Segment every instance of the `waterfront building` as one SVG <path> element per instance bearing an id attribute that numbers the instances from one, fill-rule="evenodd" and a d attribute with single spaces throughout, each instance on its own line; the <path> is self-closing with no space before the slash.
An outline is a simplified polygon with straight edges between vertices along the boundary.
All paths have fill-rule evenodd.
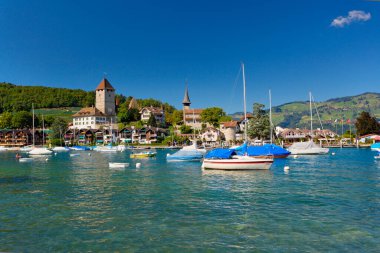
<path id="1" fill-rule="evenodd" d="M 117 129 L 116 119 L 115 104 L 115 90 L 106 78 L 104 78 L 99 84 L 96 89 L 96 97 L 95 106 L 83 108 L 78 112 L 73 115 L 73 121 L 71 129 L 97 129 L 104 128 L 113 129 Z"/>
<path id="2" fill-rule="evenodd" d="M 152 114 L 154 116 L 157 124 L 164 124 L 165 122 L 165 116 L 164 109 L 162 108 L 150 106 L 151 107 L 145 107 L 140 110 L 141 117 L 141 121 L 145 123 L 148 122 L 148 121 Z"/>
<path id="3" fill-rule="evenodd" d="M 189 97 L 188 88 L 187 86 L 186 86 L 184 98 L 182 103 L 183 105 L 183 124 L 191 127 L 196 130 L 198 130 L 202 129 L 201 114 L 203 110 L 204 109 L 198 109 L 190 108 L 191 102 Z"/>
<path id="4" fill-rule="evenodd" d="M 240 132 L 240 127 L 237 121 L 229 121 L 227 122 L 222 122 L 220 125 L 220 131 L 224 134 L 226 142 L 229 144 L 234 144 L 237 140 L 237 133 L 238 135 L 241 131 Z"/>
<path id="5" fill-rule="evenodd" d="M 224 137 L 223 133 L 219 130 L 213 127 L 207 127 L 207 128 L 203 130 L 200 136 L 201 139 L 204 144 L 207 144 L 212 146 L 216 146 Z"/>

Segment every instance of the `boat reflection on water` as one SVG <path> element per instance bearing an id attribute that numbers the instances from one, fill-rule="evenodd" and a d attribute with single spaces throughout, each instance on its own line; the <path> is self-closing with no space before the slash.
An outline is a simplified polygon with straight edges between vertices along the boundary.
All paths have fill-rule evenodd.
<path id="1" fill-rule="evenodd" d="M 269 170 L 240 170 L 236 171 L 222 170 L 204 170 L 203 168 L 202 172 L 202 176 L 206 177 L 210 177 L 217 178 L 219 180 L 224 177 L 227 179 L 246 179 L 250 181 L 248 182 L 253 182 L 256 180 L 271 180 L 273 177 L 273 172 Z"/>

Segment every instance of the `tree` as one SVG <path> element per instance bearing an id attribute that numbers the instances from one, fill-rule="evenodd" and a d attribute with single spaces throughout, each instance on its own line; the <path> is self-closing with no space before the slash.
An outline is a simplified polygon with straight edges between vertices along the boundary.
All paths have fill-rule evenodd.
<path id="1" fill-rule="evenodd" d="M 208 123 L 215 127 L 218 127 L 219 125 L 219 121 L 221 117 L 226 115 L 222 108 L 214 107 L 210 107 L 212 108 L 207 108 L 202 111 L 201 116 L 201 121 L 205 123 Z"/>
<path id="2" fill-rule="evenodd" d="M 165 112 L 166 116 L 165 114 L 166 122 L 174 126 L 179 124 L 183 119 L 183 111 L 181 110 L 175 110 L 171 113 L 169 113 Z"/>
<path id="3" fill-rule="evenodd" d="M 250 138 L 268 139 L 270 136 L 270 127 L 269 116 L 263 108 L 264 108 L 264 104 L 255 103 L 253 106 L 253 117 L 248 123 L 248 129 L 247 133 Z"/>
<path id="4" fill-rule="evenodd" d="M 355 127 L 356 127 L 358 136 L 375 133 L 380 133 L 380 125 L 376 119 L 376 118 L 371 116 L 370 113 L 363 111 L 356 120 Z"/>
<path id="5" fill-rule="evenodd" d="M 63 118 L 59 117 L 56 117 L 53 122 L 51 126 L 52 134 L 51 132 L 51 137 L 54 139 L 61 139 L 62 137 L 62 135 L 66 130 L 68 126 L 68 122 Z"/>
<path id="6" fill-rule="evenodd" d="M 192 128 L 190 126 L 182 125 L 180 128 L 181 134 L 189 134 L 193 132 Z"/>
<path id="7" fill-rule="evenodd" d="M 31 128 L 32 126 L 32 115 L 30 112 L 24 111 L 19 111 L 21 112 L 17 112 L 13 115 L 12 122 L 12 127 L 15 128 L 21 129 L 24 128 Z"/>
<path id="8" fill-rule="evenodd" d="M 232 117 L 230 116 L 229 116 L 225 115 L 227 116 L 223 116 L 219 119 L 219 123 L 232 121 Z"/>
<path id="9" fill-rule="evenodd" d="M 148 120 L 147 125 L 153 127 L 157 127 L 157 123 L 154 115 L 153 114 L 152 112 Z"/>
<path id="10" fill-rule="evenodd" d="M 11 128 L 12 128 L 12 117 L 13 119 L 12 113 L 8 112 L 5 112 L 0 115 L 0 129 Z"/>

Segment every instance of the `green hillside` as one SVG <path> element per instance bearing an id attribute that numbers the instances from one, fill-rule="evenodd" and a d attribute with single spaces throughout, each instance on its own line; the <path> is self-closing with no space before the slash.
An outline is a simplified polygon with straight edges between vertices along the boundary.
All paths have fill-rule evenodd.
<path id="1" fill-rule="evenodd" d="M 324 102 L 317 102 L 313 103 L 313 120 L 315 127 L 320 127 L 317 110 L 324 126 L 333 129 L 336 125 L 335 120 L 339 121 L 343 118 L 345 123 L 349 118 L 352 122 L 362 111 L 367 111 L 378 118 L 380 118 L 380 93 L 365 93 L 360 95 L 331 99 Z M 301 128 L 310 126 L 310 118 L 309 101 L 303 102 L 295 102 L 273 107 L 273 124 L 283 127 L 297 127 Z"/>
<path id="2" fill-rule="evenodd" d="M 368 111 L 373 115 L 380 119 L 380 93 L 364 93 L 364 94 L 339 98 L 330 99 L 324 102 L 317 102 L 313 103 L 313 124 L 315 128 L 320 127 L 317 112 L 318 111 L 320 117 L 324 128 L 329 128 L 332 130 L 337 130 L 341 131 L 340 120 L 344 118 L 344 130 L 348 130 L 349 126 L 347 122 L 348 118 L 353 122 L 362 111 Z M 276 126 L 291 128 L 309 128 L 310 124 L 310 118 L 309 101 L 298 101 L 276 106 L 272 108 L 273 122 Z M 230 116 L 237 118 L 241 117 L 242 113 L 238 112 Z M 337 120 L 339 124 L 334 122 Z"/>

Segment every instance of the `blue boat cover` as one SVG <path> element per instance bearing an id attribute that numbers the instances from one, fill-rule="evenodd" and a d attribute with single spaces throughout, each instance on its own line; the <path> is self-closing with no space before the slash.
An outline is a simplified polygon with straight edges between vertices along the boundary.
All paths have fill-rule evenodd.
<path id="1" fill-rule="evenodd" d="M 289 151 L 281 147 L 274 144 L 266 144 L 262 146 L 249 146 L 247 149 L 247 155 L 250 156 L 256 156 L 271 155 L 276 156 L 285 155 L 289 155 L 290 153 Z M 238 152 L 238 154 L 242 155 L 245 153 L 241 152 Z M 237 150 L 241 149 L 240 148 L 236 149 Z"/>
<path id="2" fill-rule="evenodd" d="M 372 149 L 376 148 L 380 148 L 380 143 L 375 143 L 371 145 L 371 148 L 374 148 Z"/>
<path id="3" fill-rule="evenodd" d="M 229 149 L 217 148 L 208 152 L 205 156 L 205 158 L 212 159 L 230 159 L 232 155 L 234 155 L 236 154 L 234 149 Z"/>

